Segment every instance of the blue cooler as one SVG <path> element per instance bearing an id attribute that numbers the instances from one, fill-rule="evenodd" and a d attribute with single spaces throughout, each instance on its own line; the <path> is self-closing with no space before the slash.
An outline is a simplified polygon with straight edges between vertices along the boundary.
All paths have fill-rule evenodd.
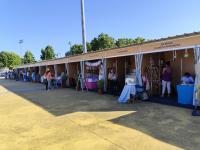
<path id="1" fill-rule="evenodd" d="M 193 105 L 193 97 L 194 85 L 177 85 L 178 99 L 178 103 L 181 104 Z"/>

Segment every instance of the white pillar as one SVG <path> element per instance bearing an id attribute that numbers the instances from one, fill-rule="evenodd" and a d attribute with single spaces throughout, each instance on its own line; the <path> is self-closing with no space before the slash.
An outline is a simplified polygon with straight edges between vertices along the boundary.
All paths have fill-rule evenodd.
<path id="1" fill-rule="evenodd" d="M 57 69 L 57 65 L 55 64 L 54 66 L 55 76 L 57 79 L 58 74 Z"/>
<path id="2" fill-rule="evenodd" d="M 41 66 L 39 66 L 39 74 L 41 77 Z"/>
<path id="3" fill-rule="evenodd" d="M 105 57 L 103 60 L 104 74 L 104 91 L 107 92 L 107 59 Z"/>
<path id="4" fill-rule="evenodd" d="M 65 63 L 66 74 L 67 78 L 67 86 L 69 86 L 69 67 L 68 63 Z"/>

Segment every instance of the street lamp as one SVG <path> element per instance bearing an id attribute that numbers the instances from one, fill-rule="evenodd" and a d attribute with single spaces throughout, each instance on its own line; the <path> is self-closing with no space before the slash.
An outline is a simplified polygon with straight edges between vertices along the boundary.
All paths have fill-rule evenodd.
<path id="1" fill-rule="evenodd" d="M 83 53 L 87 53 L 86 37 L 86 32 L 85 17 L 85 11 L 84 4 L 84 0 L 81 0 L 81 11 L 82 25 L 82 39 L 83 49 Z"/>
<path id="2" fill-rule="evenodd" d="M 19 40 L 18 44 L 19 42 L 20 51 L 21 58 L 24 58 L 23 57 L 22 50 L 22 46 L 21 46 L 23 43 L 24 42 L 22 38 L 21 40 Z M 24 59 L 22 59 L 22 60 L 23 60 Z M 22 62 L 21 61 L 21 63 L 22 63 Z"/>

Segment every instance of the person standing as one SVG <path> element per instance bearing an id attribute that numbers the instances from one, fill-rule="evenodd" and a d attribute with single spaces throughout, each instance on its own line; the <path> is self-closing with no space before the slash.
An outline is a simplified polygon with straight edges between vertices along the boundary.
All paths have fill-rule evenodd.
<path id="1" fill-rule="evenodd" d="M 36 80 L 36 74 L 34 70 L 33 71 L 31 77 L 32 78 L 32 82 L 35 82 Z"/>
<path id="2" fill-rule="evenodd" d="M 46 89 L 47 91 L 51 89 L 51 82 L 52 78 L 51 71 L 49 70 L 47 70 L 45 74 L 46 82 L 45 80 Z"/>
<path id="3" fill-rule="evenodd" d="M 164 97 L 166 89 L 167 87 L 168 97 L 171 95 L 171 88 L 172 74 L 172 70 L 170 66 L 170 62 L 166 62 L 166 66 L 163 68 L 162 77 L 162 93 L 161 97 Z"/>
<path id="4" fill-rule="evenodd" d="M 117 79 L 116 75 L 113 70 L 114 69 L 110 69 L 108 76 L 109 91 L 110 93 L 111 94 L 115 96 L 117 95 Z"/>

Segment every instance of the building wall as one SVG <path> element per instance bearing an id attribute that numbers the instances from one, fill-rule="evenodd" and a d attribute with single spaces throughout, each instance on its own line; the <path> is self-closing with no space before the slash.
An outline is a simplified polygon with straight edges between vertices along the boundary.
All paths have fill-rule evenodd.
<path id="1" fill-rule="evenodd" d="M 77 75 L 78 71 L 79 69 L 80 71 L 80 63 L 70 63 L 68 64 L 69 68 L 69 77 L 71 78 L 75 76 L 73 75 Z"/>
<path id="2" fill-rule="evenodd" d="M 63 72 L 65 72 L 66 68 L 65 70 L 65 64 L 58 64 L 57 67 L 57 73 L 60 74 Z"/>
<path id="3" fill-rule="evenodd" d="M 44 74 L 46 71 L 46 66 L 41 66 L 40 69 L 40 75 L 44 75 Z"/>

